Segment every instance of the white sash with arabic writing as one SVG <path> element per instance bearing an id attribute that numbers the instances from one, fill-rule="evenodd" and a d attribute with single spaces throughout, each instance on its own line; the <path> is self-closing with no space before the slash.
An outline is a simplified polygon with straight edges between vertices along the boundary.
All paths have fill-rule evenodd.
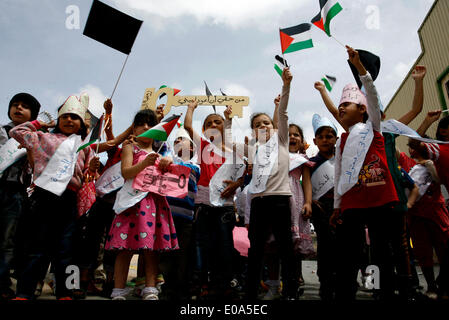
<path id="1" fill-rule="evenodd" d="M 253 172 L 251 182 L 250 181 L 248 192 L 255 194 L 263 192 L 266 188 L 266 184 L 274 166 L 278 161 L 278 134 L 276 131 L 269 140 L 264 144 L 259 146 L 255 156 L 253 168 Z"/>
<path id="2" fill-rule="evenodd" d="M 422 142 L 431 143 L 448 144 L 449 142 L 447 141 L 442 141 L 425 138 L 421 137 L 418 133 L 404 124 L 396 120 L 392 119 L 391 119 L 381 123 L 382 127 L 382 132 L 385 132 L 400 135 L 409 137 Z"/>
<path id="3" fill-rule="evenodd" d="M 225 199 L 221 197 L 221 193 L 222 193 L 228 185 L 222 181 L 229 180 L 235 181 L 242 176 L 244 172 L 246 167 L 242 159 L 236 156 L 234 160 L 232 157 L 227 157 L 225 162 L 219 168 L 211 179 L 209 185 L 209 199 L 210 203 L 214 206 L 223 206 L 227 204 L 232 205 L 232 199 Z"/>
<path id="4" fill-rule="evenodd" d="M 79 154 L 76 152 L 81 143 L 81 136 L 74 134 L 72 134 L 60 144 L 39 177 L 33 183 L 41 188 L 60 196 L 64 192 L 74 173 L 77 158 Z"/>
<path id="5" fill-rule="evenodd" d="M 0 149 L 0 177 L 6 169 L 17 161 L 21 158 L 27 153 L 25 148 L 20 149 L 17 147 L 21 144 L 16 140 L 12 138 L 11 138 L 7 140 L 7 141 Z"/>
<path id="6" fill-rule="evenodd" d="M 416 165 L 410 170 L 409 174 L 411 178 L 412 178 L 419 189 L 419 196 L 417 200 L 418 200 L 424 195 L 431 184 L 432 182 L 432 177 L 429 171 L 425 166 L 421 165 Z"/>
<path id="7" fill-rule="evenodd" d="M 120 161 L 107 169 L 100 177 L 97 181 L 95 185 L 97 195 L 101 197 L 118 189 L 124 185 L 125 181 L 121 174 L 121 161 Z"/>
<path id="8" fill-rule="evenodd" d="M 148 192 L 143 192 L 136 189 L 132 187 L 134 179 L 129 179 L 125 181 L 123 186 L 117 193 L 115 202 L 113 208 L 113 209 L 117 215 L 129 208 L 133 206 L 145 198 Z"/>
<path id="9" fill-rule="evenodd" d="M 320 165 L 314 172 L 311 177 L 312 191 L 312 200 L 318 200 L 330 190 L 334 187 L 334 173 L 335 156 Z"/>
<path id="10" fill-rule="evenodd" d="M 308 161 L 305 157 L 297 153 L 289 153 L 289 160 L 290 158 L 289 165 L 289 171 L 291 171 L 299 167 Z"/>
<path id="11" fill-rule="evenodd" d="M 358 123 L 352 127 L 346 141 L 342 156 L 340 177 L 337 189 L 338 194 L 343 195 L 353 187 L 358 181 L 359 173 L 371 144 L 374 136 L 373 128 L 371 121 L 367 121 L 367 123 Z M 337 152 L 341 152 L 339 149 Z"/>

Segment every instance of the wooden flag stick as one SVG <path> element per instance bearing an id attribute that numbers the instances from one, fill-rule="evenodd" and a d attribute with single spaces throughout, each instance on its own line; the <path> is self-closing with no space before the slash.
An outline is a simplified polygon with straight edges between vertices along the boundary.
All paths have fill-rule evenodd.
<path id="1" fill-rule="evenodd" d="M 112 93 L 110 97 L 111 100 L 114 94 L 121 77 L 126 64 L 129 56 L 129 53 L 126 57 L 126 58 L 123 65 L 120 73 L 115 85 Z"/>

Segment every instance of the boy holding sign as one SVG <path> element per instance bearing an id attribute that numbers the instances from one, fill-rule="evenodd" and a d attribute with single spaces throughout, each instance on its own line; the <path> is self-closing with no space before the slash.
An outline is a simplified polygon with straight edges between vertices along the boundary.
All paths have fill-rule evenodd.
<path id="1" fill-rule="evenodd" d="M 26 190 L 31 180 L 31 174 L 26 170 L 28 166 L 25 149 L 18 149 L 19 143 L 9 136 L 9 131 L 14 127 L 23 123 L 36 119 L 40 108 L 40 103 L 31 95 L 27 93 L 18 93 L 10 101 L 8 111 L 8 115 L 12 122 L 0 127 L 0 207 L 2 208 L 0 211 L 0 300 L 7 299 L 14 296 L 14 292 L 10 287 L 11 283 L 9 274 L 14 251 L 15 241 L 16 227 L 26 201 Z"/>
<path id="2" fill-rule="evenodd" d="M 366 90 L 366 97 L 360 90 L 357 85 L 348 84 L 344 89 L 338 110 L 340 120 L 349 131 L 342 134 L 341 138 L 337 144 L 335 168 L 334 211 L 330 220 L 332 225 L 339 224 L 337 228 L 337 239 L 339 251 L 339 259 L 337 263 L 337 273 L 336 300 L 354 300 L 357 289 L 358 257 L 364 240 L 361 231 L 366 223 L 369 228 L 373 258 L 371 262 L 379 267 L 381 273 L 380 282 L 381 297 L 388 298 L 392 281 L 390 273 L 392 261 L 389 255 L 388 237 L 383 234 L 384 225 L 393 204 L 398 202 L 397 194 L 388 167 L 383 137 L 381 133 L 381 114 L 379 108 L 379 98 L 371 76 L 361 62 L 357 51 L 348 46 L 347 49 L 350 62 L 356 67 L 361 81 Z"/>

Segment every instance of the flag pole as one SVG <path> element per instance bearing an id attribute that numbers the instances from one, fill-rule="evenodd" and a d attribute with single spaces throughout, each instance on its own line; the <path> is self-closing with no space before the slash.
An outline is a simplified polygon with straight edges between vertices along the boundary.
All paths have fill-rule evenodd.
<path id="1" fill-rule="evenodd" d="M 97 143 L 96 151 L 96 155 L 98 155 L 100 141 L 100 139 Z M 109 121 L 109 117 L 108 120 L 106 124 L 104 126 L 102 132 L 100 132 L 100 138 L 101 140 L 101 134 L 103 134 L 105 130 L 105 128 Z M 103 115 L 104 117 L 104 112 Z"/>
<path id="2" fill-rule="evenodd" d="M 119 82 L 121 77 L 126 64 L 129 57 L 129 54 L 128 54 L 125 60 L 120 73 L 115 85 L 112 93 L 110 97 L 111 100 L 113 96 L 117 87 L 118 83 Z"/>

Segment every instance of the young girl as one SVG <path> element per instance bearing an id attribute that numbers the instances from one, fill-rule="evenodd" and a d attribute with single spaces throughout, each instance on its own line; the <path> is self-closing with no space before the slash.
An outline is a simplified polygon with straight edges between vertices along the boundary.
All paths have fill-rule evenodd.
<path id="1" fill-rule="evenodd" d="M 440 262 L 440 274 L 443 275 L 440 279 L 447 275 L 447 267 L 442 263 L 446 258 L 449 253 L 447 249 L 449 238 L 449 214 L 445 206 L 444 199 L 441 193 L 440 182 L 433 163 L 431 160 L 426 159 L 426 152 L 421 151 L 409 148 L 410 155 L 418 162 L 410 171 L 410 175 L 418 187 L 416 193 L 412 191 L 409 196 L 407 219 L 413 243 L 413 250 L 421 268 L 427 283 L 427 290 L 426 295 L 432 299 L 437 299 L 437 293 L 443 293 L 444 283 L 438 289 L 434 273 L 433 252 L 434 248 Z"/>
<path id="2" fill-rule="evenodd" d="M 91 148 L 86 148 L 75 154 L 77 147 L 85 137 L 87 133 L 84 120 L 88 105 L 88 96 L 83 95 L 79 100 L 74 96 L 69 97 L 59 110 L 56 128 L 52 133 L 44 132 L 38 129 L 45 129 L 52 126 L 37 120 L 25 123 L 12 129 L 10 133 L 32 156 L 34 160 L 33 177 L 35 186 L 31 198 L 31 208 L 24 220 L 24 260 L 19 272 L 17 287 L 17 299 L 32 299 L 37 283 L 45 272 L 50 258 L 53 265 L 57 282 L 56 295 L 57 299 L 71 299 L 71 291 L 66 287 L 67 267 L 72 264 L 73 246 L 73 240 L 77 218 L 77 192 L 81 187 L 86 174 L 94 175 L 99 165 L 98 158 L 94 158 Z M 55 159 L 63 159 L 55 167 Z"/>
<path id="3" fill-rule="evenodd" d="M 222 206 L 218 206 L 211 203 L 209 191 L 209 186 L 215 174 L 223 167 L 230 150 L 225 147 L 232 142 L 230 132 L 232 124 L 230 117 L 232 111 L 231 107 L 227 107 L 224 114 L 226 119 L 216 113 L 208 115 L 204 121 L 203 126 L 204 139 L 193 130 L 192 121 L 194 111 L 197 107 L 197 103 L 191 103 L 188 107 L 184 123 L 185 128 L 196 145 L 200 147 L 198 151 L 198 158 L 201 174 L 198 183 L 198 191 L 195 203 L 197 207 L 194 225 L 196 241 L 197 263 L 196 270 L 199 283 L 202 287 L 202 295 L 208 294 L 208 270 L 211 269 L 211 286 L 216 290 L 217 296 L 224 296 L 231 293 L 230 283 L 233 275 L 233 267 L 232 258 L 234 251 L 233 236 L 232 232 L 236 221 L 233 200 L 233 196 L 236 190 L 244 181 L 230 181 L 221 194 Z"/>
<path id="4" fill-rule="evenodd" d="M 106 243 L 106 250 L 118 250 L 114 268 L 114 287 L 111 296 L 114 300 L 126 300 L 126 296 L 129 292 L 125 289 L 130 261 L 134 253 L 138 251 L 143 254 L 145 265 L 145 287 L 142 292 L 142 299 L 147 300 L 158 300 L 158 291 L 156 287 L 156 278 L 158 270 L 158 260 L 157 251 L 161 251 L 178 249 L 178 243 L 172 217 L 169 206 L 165 197 L 154 193 L 146 193 L 135 190 L 130 187 L 134 178 L 147 167 L 156 164 L 162 171 L 166 170 L 171 163 L 171 158 L 163 158 L 158 162 L 159 155 L 152 150 L 153 139 L 140 137 L 136 139 L 136 145 L 129 143 L 124 146 L 121 155 L 121 169 L 122 175 L 126 183 L 118 193 L 114 207 L 117 214 L 113 221 Z M 138 112 L 133 120 L 133 135 L 138 136 L 157 124 L 156 114 L 151 110 L 146 109 Z M 119 199 L 125 199 L 127 197 L 127 209 L 123 211 L 118 209 Z"/>
<path id="5" fill-rule="evenodd" d="M 250 124 L 255 138 L 258 144 L 253 167 L 252 178 L 248 190 L 251 194 L 251 209 L 248 235 L 250 240 L 250 246 L 248 260 L 248 274 L 247 289 L 248 299 L 255 300 L 257 296 L 266 241 L 272 232 L 279 247 L 282 268 L 283 294 L 287 299 L 294 299 L 296 294 L 295 263 L 291 229 L 291 221 L 290 200 L 291 194 L 289 179 L 289 149 L 287 109 L 290 87 L 292 76 L 289 69 L 285 68 L 282 75 L 283 83 L 279 109 L 278 131 L 274 131 L 274 124 L 272 120 L 267 114 L 259 113 L 252 116 Z"/>

